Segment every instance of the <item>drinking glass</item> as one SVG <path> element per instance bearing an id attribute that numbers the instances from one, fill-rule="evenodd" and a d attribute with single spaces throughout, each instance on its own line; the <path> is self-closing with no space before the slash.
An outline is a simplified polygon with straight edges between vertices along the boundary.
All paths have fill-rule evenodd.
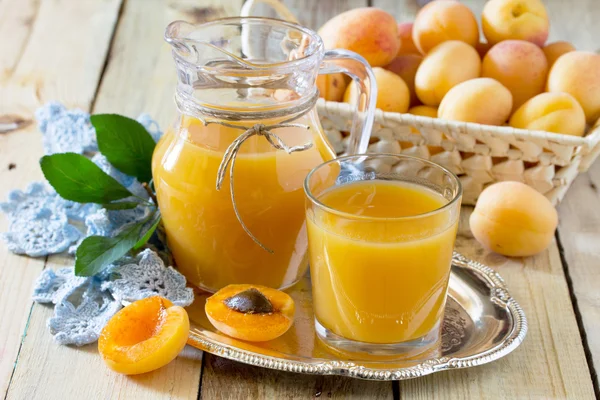
<path id="1" fill-rule="evenodd" d="M 386 154 L 369 154 L 343 157 L 326 162 L 311 171 L 305 181 L 307 231 L 309 242 L 309 256 L 316 329 L 318 336 L 328 345 L 338 350 L 385 355 L 417 355 L 431 348 L 439 341 L 461 201 L 462 189 L 458 177 L 445 168 L 432 162 L 410 156 Z"/>

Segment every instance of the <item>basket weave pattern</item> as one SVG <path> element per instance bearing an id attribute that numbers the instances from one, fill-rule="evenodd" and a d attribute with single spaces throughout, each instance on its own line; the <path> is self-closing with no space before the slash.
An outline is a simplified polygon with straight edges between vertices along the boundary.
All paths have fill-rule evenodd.
<path id="1" fill-rule="evenodd" d="M 526 183 L 546 196 L 555 206 L 561 200 L 579 172 L 586 171 L 600 153 L 600 126 L 583 137 L 576 137 L 568 135 L 518 129 L 507 126 L 493 126 L 444 120 L 407 114 L 384 112 L 377 109 L 368 152 L 400 153 L 424 158 L 443 165 L 458 175 L 463 185 L 463 204 L 474 205 L 481 191 L 487 186 L 498 181 L 518 181 Z M 355 111 L 349 104 L 329 102 L 320 99 L 317 105 L 322 126 L 336 151 L 344 152 L 347 140 L 345 132 L 349 131 Z M 395 166 L 389 165 L 391 171 Z"/>

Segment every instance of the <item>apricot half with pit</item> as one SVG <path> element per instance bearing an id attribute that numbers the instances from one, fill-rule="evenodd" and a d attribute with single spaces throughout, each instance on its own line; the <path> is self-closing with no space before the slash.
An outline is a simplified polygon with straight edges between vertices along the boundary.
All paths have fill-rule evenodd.
<path id="1" fill-rule="evenodd" d="M 98 349 L 108 367 L 117 372 L 129 375 L 150 372 L 167 364 L 177 357 L 186 344 L 189 334 L 190 323 L 187 313 L 182 307 L 173 305 L 169 300 L 158 296 L 154 296 L 137 301 L 124 308 L 112 317 L 102 331 L 98 343 Z"/>
<path id="2" fill-rule="evenodd" d="M 269 341 L 282 335 L 292 326 L 295 310 L 294 300 L 287 294 L 278 290 L 258 285 L 238 284 L 232 284 L 223 288 L 207 299 L 205 307 L 206 314 L 211 323 L 220 331 L 232 337 L 243 340 L 256 342 Z"/>

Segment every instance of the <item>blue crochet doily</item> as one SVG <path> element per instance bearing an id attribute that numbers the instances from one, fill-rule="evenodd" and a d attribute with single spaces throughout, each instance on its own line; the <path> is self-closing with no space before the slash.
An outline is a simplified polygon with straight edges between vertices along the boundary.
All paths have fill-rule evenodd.
<path id="1" fill-rule="evenodd" d="M 75 277 L 73 267 L 43 270 L 36 283 L 32 299 L 39 303 L 51 303 L 55 305 L 53 317 L 47 323 L 56 341 L 61 344 L 73 344 L 79 346 L 95 342 L 105 324 L 124 304 L 150 296 L 159 295 L 167 298 L 177 305 L 186 306 L 192 303 L 194 297 L 191 289 L 186 287 L 185 277 L 171 267 L 166 267 L 160 257 L 153 250 L 146 249 L 133 258 L 125 257 L 95 277 Z M 129 226 L 147 217 L 152 210 L 150 205 L 140 205 L 130 210 L 108 210 L 94 204 L 82 204 L 62 199 L 46 182 L 33 182 L 25 191 L 15 190 L 9 193 L 8 201 L 0 204 L 0 210 L 6 214 L 9 222 L 9 231 L 1 235 L 11 252 L 36 257 L 40 257 L 67 251 L 74 252 L 84 238 L 91 235 L 113 236 Z M 35 112 L 43 137 L 45 154 L 64 152 L 88 153 L 98 151 L 94 128 L 90 123 L 90 115 L 81 110 L 68 110 L 61 103 L 51 102 Z M 104 156 L 98 153 L 92 159 L 102 170 L 114 178 L 134 194 L 145 199 L 149 197 L 146 191 L 137 179 L 120 172 L 110 164 Z M 156 141 L 163 135 L 157 123 L 146 114 L 142 114 L 138 119 Z"/>

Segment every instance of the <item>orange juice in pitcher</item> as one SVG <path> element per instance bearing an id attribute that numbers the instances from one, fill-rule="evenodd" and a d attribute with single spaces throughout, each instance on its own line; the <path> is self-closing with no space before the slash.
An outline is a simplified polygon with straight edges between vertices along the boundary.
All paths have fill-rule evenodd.
<path id="1" fill-rule="evenodd" d="M 190 282 L 206 290 L 215 291 L 231 283 L 247 283 L 283 288 L 293 285 L 306 271 L 308 264 L 303 182 L 311 168 L 336 157 L 325 138 L 315 108 L 318 93 L 315 82 L 318 73 L 346 72 L 359 82 L 368 110 L 357 114 L 350 137 L 351 152 L 364 152 L 368 142 L 375 96 L 371 71 L 365 61 L 353 53 L 340 50 L 324 51 L 322 41 L 316 33 L 292 23 L 264 18 L 241 17 L 224 19 L 201 25 L 174 22 L 167 28 L 166 39 L 172 46 L 179 79 L 175 100 L 180 113 L 175 124 L 157 145 L 153 159 L 153 178 L 168 242 L 178 267 Z"/>

